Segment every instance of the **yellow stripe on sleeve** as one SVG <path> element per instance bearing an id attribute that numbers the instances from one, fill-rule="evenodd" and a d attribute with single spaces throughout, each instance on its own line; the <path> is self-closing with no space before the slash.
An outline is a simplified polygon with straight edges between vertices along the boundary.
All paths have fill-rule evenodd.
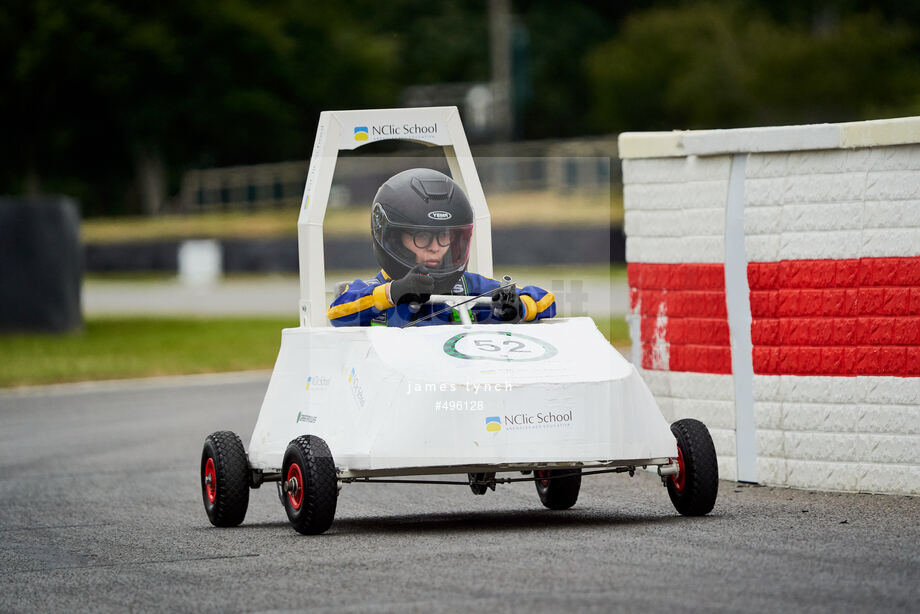
<path id="1" fill-rule="evenodd" d="M 533 298 L 527 295 L 521 294 L 520 298 L 525 307 L 526 311 L 526 315 L 523 321 L 531 321 L 535 319 L 538 312 L 537 305 Z"/>
<path id="2" fill-rule="evenodd" d="M 330 320 L 353 314 L 368 308 L 374 306 L 375 302 L 374 294 L 371 294 L 356 300 L 333 307 L 327 308 L 327 318 Z"/>
<path id="3" fill-rule="evenodd" d="M 387 298 L 386 291 L 386 284 L 380 284 L 374 288 L 372 295 L 374 299 L 374 305 L 378 310 L 383 311 L 394 306 L 394 304 Z"/>
<path id="4" fill-rule="evenodd" d="M 549 307 L 555 301 L 555 297 L 551 292 L 547 292 L 547 293 L 541 300 L 536 303 L 537 313 L 541 312 Z"/>

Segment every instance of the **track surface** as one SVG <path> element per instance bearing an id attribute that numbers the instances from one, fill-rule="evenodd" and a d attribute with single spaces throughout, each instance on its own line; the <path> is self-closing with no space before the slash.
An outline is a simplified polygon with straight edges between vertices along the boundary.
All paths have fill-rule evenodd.
<path id="1" fill-rule="evenodd" d="M 201 502 L 198 471 L 202 440 L 212 430 L 233 429 L 247 442 L 268 378 L 263 373 L 104 385 L 70 386 L 0 393 L 0 611 L 409 611 L 700 611 L 915 611 L 920 597 L 920 502 L 917 498 L 808 492 L 720 483 L 720 497 L 711 516 L 694 520 L 676 516 L 659 481 L 649 475 L 585 477 L 578 505 L 567 513 L 543 510 L 531 484 L 513 484 L 476 498 L 463 486 L 350 485 L 343 489 L 336 521 L 328 534 L 308 539 L 292 531 L 271 485 L 254 492 L 245 524 L 236 529 L 215 529 L 208 524 Z"/>

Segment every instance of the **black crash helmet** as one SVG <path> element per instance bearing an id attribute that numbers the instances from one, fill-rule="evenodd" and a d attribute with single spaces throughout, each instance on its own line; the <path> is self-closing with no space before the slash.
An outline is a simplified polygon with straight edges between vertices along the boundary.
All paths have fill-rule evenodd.
<path id="1" fill-rule="evenodd" d="M 382 269 L 393 279 L 399 279 L 419 263 L 424 264 L 435 281 L 435 293 L 448 293 L 460 277 L 468 262 L 474 221 L 473 210 L 464 192 L 450 177 L 431 169 L 417 168 L 402 172 L 388 179 L 379 189 L 374 199 L 371 222 L 375 256 Z"/>

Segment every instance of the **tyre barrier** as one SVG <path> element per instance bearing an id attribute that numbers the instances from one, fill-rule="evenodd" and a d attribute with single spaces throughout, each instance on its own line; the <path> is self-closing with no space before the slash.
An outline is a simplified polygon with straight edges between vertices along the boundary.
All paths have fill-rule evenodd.
<path id="1" fill-rule="evenodd" d="M 64 333 L 80 329 L 83 324 L 80 298 L 83 264 L 79 238 L 80 215 L 78 205 L 71 199 L 60 195 L 31 198 L 0 197 L 0 332 L 16 332 L 23 331 Z"/>
<path id="2" fill-rule="evenodd" d="M 692 416 L 710 425 L 722 474 L 724 478 L 811 489 L 920 495 L 920 463 L 912 453 L 920 444 L 920 117 L 850 123 L 725 130 L 622 134 L 618 145 L 623 162 L 626 246 L 634 359 L 669 421 Z"/>

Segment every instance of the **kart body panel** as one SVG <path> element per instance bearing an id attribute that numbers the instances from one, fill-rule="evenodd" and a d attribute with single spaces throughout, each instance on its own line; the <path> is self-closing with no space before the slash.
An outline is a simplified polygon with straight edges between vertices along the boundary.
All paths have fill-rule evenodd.
<path id="1" fill-rule="evenodd" d="M 674 436 L 637 371 L 608 343 L 590 318 L 564 318 L 528 324 L 417 327 L 404 329 L 381 327 L 325 328 L 296 328 L 283 330 L 280 353 L 248 448 L 251 465 L 266 472 L 279 471 L 288 442 L 303 434 L 319 435 L 328 443 L 340 475 L 406 475 L 424 473 L 454 473 L 471 467 L 506 468 L 576 464 L 585 466 L 663 462 L 677 454 Z"/>

